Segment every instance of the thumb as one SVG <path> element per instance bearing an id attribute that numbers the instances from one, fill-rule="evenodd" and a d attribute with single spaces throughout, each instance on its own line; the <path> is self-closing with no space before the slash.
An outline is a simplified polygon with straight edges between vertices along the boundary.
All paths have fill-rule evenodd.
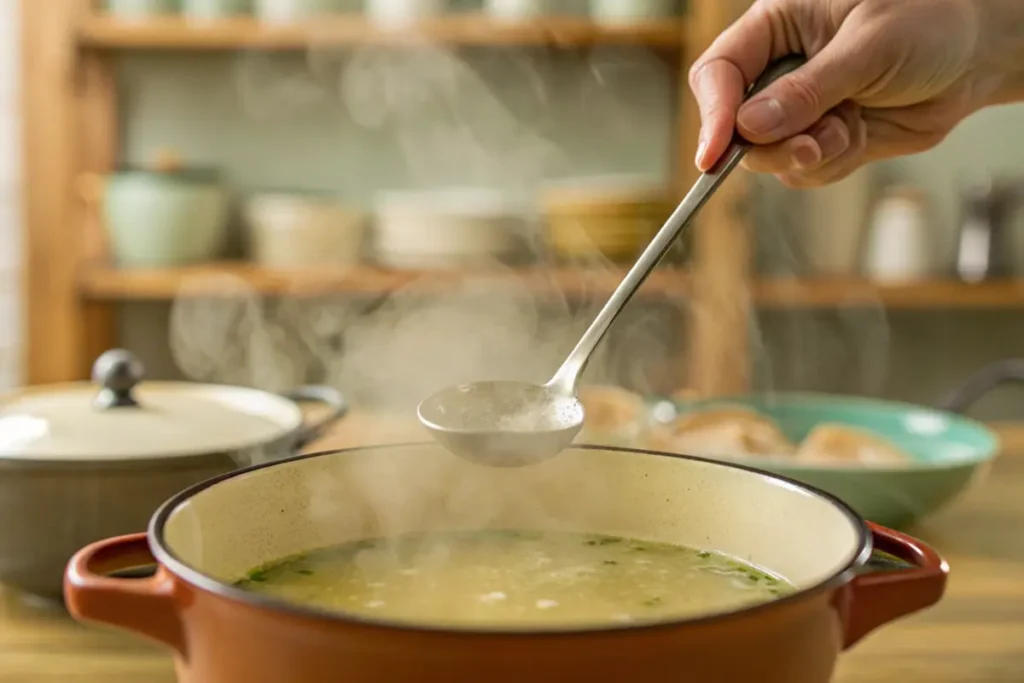
<path id="1" fill-rule="evenodd" d="M 844 101 L 853 98 L 860 90 L 864 81 L 866 60 L 857 57 L 854 48 L 854 41 L 842 31 L 803 66 L 772 84 L 740 108 L 737 117 L 737 129 L 749 141 L 756 144 L 769 144 L 784 140 L 807 130 L 829 111 Z"/>

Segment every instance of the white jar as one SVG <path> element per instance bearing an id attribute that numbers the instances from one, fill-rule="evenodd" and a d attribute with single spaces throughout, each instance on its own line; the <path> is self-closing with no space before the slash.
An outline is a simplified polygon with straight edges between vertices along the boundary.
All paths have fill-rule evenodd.
<path id="1" fill-rule="evenodd" d="M 366 14 L 372 22 L 378 25 L 389 27 L 403 26 L 444 14 L 448 8 L 448 0 L 366 0 Z"/>
<path id="2" fill-rule="evenodd" d="M 677 5 L 677 0 L 591 0 L 591 13 L 595 22 L 607 25 L 626 25 L 675 16 Z"/>
<path id="3" fill-rule="evenodd" d="M 329 200 L 293 195 L 270 194 L 253 197 L 247 202 L 245 210 L 251 257 L 256 264 L 270 268 L 293 269 L 350 266 L 360 263 L 367 229 L 365 215 Z"/>
<path id="4" fill-rule="evenodd" d="M 865 274 L 875 281 L 896 284 L 924 279 L 933 274 L 935 266 L 935 243 L 937 238 L 932 227 L 928 224 L 927 205 L 924 195 L 915 188 L 895 188 L 888 191 L 875 210 L 864 263 Z"/>
<path id="5" fill-rule="evenodd" d="M 485 7 L 488 16 L 497 21 L 507 21 L 511 22 L 528 20 L 540 17 L 547 13 L 549 0 L 486 0 Z"/>
<path id="6" fill-rule="evenodd" d="M 343 9 L 340 0 L 256 0 L 255 9 L 256 15 L 261 22 L 269 24 L 289 24 L 308 20 L 328 14 L 338 13 Z"/>

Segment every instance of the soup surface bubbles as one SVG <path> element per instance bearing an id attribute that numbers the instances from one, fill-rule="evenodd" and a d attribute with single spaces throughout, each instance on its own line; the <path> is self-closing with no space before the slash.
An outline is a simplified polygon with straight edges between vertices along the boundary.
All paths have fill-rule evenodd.
<path id="1" fill-rule="evenodd" d="M 611 536 L 576 533 L 508 530 L 500 531 L 438 532 L 356 542 L 306 553 L 254 570 L 237 585 L 247 590 L 303 605 L 380 619 L 440 626 L 524 627 L 529 626 L 595 626 L 688 618 L 724 612 L 772 600 L 794 590 L 784 579 L 719 553 L 675 545 Z"/>

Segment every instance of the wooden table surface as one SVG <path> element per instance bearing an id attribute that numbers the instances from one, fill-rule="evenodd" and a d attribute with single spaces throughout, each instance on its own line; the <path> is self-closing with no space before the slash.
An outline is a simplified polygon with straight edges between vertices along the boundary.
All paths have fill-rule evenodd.
<path id="1" fill-rule="evenodd" d="M 910 531 L 938 547 L 949 560 L 952 571 L 946 600 L 934 609 L 879 630 L 841 659 L 835 683 L 1021 683 L 1024 679 L 1024 426 L 1002 428 L 1005 450 L 988 479 L 952 507 Z M 171 664 L 164 652 L 130 636 L 75 624 L 62 611 L 33 606 L 0 588 L 0 681 L 6 683 L 169 683 L 174 680 Z M 335 434 L 327 445 L 344 445 L 361 440 L 351 432 Z"/>

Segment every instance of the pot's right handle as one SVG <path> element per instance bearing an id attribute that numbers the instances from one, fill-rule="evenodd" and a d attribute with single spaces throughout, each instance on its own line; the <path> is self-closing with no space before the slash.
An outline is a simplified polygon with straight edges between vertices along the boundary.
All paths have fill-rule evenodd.
<path id="1" fill-rule="evenodd" d="M 962 386 L 948 395 L 940 404 L 940 408 L 948 412 L 962 414 L 981 398 L 999 385 L 1009 382 L 1019 382 L 1024 383 L 1024 359 L 1008 359 L 991 364 L 970 376 Z"/>
<path id="2" fill-rule="evenodd" d="M 122 570 L 156 563 L 149 548 L 146 533 L 140 533 L 100 541 L 83 548 L 70 561 L 65 573 L 64 590 L 68 610 L 76 619 L 115 626 L 146 636 L 170 647 L 183 657 L 186 651 L 185 640 L 174 593 L 174 580 L 164 568 L 160 567 L 154 576 L 140 579 L 114 578 L 108 574 Z"/>
<path id="3" fill-rule="evenodd" d="M 845 603 L 839 610 L 844 616 L 844 649 L 851 647 L 873 630 L 885 624 L 933 605 L 940 600 L 945 590 L 949 568 L 944 559 L 931 547 L 909 536 L 868 522 L 872 535 L 873 547 L 907 563 L 908 567 L 890 571 L 877 571 L 856 576 L 840 595 Z"/>

